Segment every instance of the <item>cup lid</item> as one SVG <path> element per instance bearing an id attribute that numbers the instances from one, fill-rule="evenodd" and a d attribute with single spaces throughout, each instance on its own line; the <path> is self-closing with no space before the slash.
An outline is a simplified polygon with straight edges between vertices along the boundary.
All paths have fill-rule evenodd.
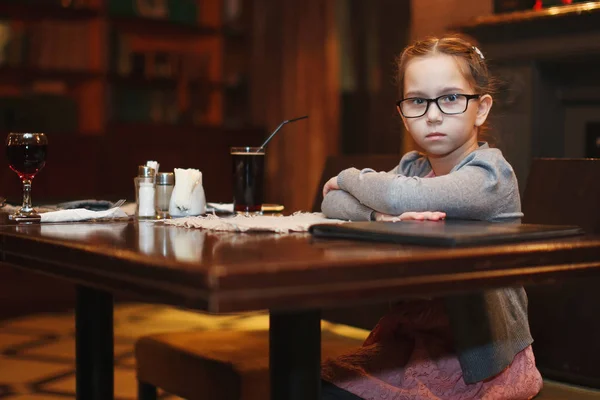
<path id="1" fill-rule="evenodd" d="M 161 185 L 173 185 L 175 182 L 174 172 L 160 172 L 157 176 L 156 180 L 156 184 Z"/>
<path id="2" fill-rule="evenodd" d="M 141 177 L 154 177 L 155 175 L 155 169 L 144 165 L 140 165 L 139 167 L 138 165 L 138 176 Z"/>

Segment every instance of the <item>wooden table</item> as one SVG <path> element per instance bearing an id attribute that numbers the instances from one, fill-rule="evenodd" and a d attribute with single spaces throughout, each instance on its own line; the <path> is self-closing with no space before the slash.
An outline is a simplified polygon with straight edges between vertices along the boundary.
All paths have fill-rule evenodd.
<path id="1" fill-rule="evenodd" d="M 174 305 L 217 313 L 270 309 L 270 354 L 273 399 L 318 399 L 320 394 L 320 309 L 398 299 L 408 295 L 435 295 L 545 282 L 600 274 L 600 237 L 579 237 L 474 248 L 450 249 L 336 240 L 317 240 L 306 234 L 275 235 L 267 234 L 211 233 L 200 230 L 165 226 L 160 223 L 140 223 L 132 222 L 17 225 L 4 225 L 0 215 L 0 261 L 4 264 L 69 280 L 78 284 L 76 313 L 77 399 L 113 399 L 113 331 L 112 326 L 113 292 L 135 294 L 145 301 Z"/>

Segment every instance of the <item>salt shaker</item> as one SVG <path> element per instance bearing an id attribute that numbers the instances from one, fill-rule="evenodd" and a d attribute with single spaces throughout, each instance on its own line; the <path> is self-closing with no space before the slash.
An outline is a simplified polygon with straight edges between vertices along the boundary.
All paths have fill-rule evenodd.
<path id="1" fill-rule="evenodd" d="M 156 180 L 156 209 L 157 217 L 161 219 L 165 219 L 170 218 L 169 212 L 169 206 L 171 197 L 174 187 L 175 182 L 175 178 L 174 173 L 161 172 L 157 175 Z"/>
<path id="2" fill-rule="evenodd" d="M 136 217 L 139 219 L 156 219 L 155 200 L 155 169 L 147 166 L 142 165 L 138 167 L 138 176 L 134 180 L 136 192 Z"/>

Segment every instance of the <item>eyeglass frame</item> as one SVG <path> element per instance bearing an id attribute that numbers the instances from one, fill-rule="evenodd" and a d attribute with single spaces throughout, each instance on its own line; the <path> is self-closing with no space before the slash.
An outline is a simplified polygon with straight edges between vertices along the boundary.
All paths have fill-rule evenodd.
<path id="1" fill-rule="evenodd" d="M 442 113 L 446 115 L 457 115 L 465 113 L 468 107 L 470 100 L 479 98 L 483 95 L 479 94 L 473 94 L 453 93 L 442 95 L 432 99 L 417 97 L 411 97 L 396 101 L 396 105 L 402 116 L 406 118 L 419 118 L 427 113 L 431 103 L 434 102 Z M 464 110 L 460 112 L 452 113 L 448 113 L 442 110 L 438 102 L 442 97 L 453 96 L 462 96 L 466 97 L 467 101 Z M 407 100 L 412 100 L 414 99 L 419 99 L 427 101 L 427 105 L 422 115 L 415 116 L 405 116 L 402 110 L 401 103 Z"/>

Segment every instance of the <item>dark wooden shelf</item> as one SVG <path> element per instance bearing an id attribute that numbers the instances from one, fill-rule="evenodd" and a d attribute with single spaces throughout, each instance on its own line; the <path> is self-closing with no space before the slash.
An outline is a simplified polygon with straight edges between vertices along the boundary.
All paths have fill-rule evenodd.
<path id="1" fill-rule="evenodd" d="M 495 25 L 514 24 L 547 19 L 557 20 L 558 19 L 595 13 L 600 13 L 600 3 L 593 1 L 580 4 L 566 5 L 550 7 L 540 10 L 526 10 L 476 17 L 462 27 L 476 27 L 484 25 Z"/>
<path id="2" fill-rule="evenodd" d="M 241 96 L 237 92 L 232 94 L 233 84 L 224 79 L 226 43 L 237 53 L 244 50 L 249 32 L 241 25 L 224 25 L 216 8 L 208 7 L 201 16 L 189 14 L 189 22 L 184 21 L 188 15 L 172 15 L 172 19 L 158 19 L 126 14 L 113 14 L 108 10 L 106 1 L 93 1 L 89 7 L 60 7 L 61 3 L 80 3 L 55 0 L 0 0 L 0 18 L 15 22 L 22 31 L 23 43 L 16 43 L 22 47 L 24 61 L 19 62 L 30 66 L 0 64 L 0 84 L 9 93 L 26 96 L 29 87 L 67 94 L 78 106 L 77 126 L 68 129 L 88 130 L 93 134 L 127 134 L 133 132 L 153 135 L 157 138 L 181 134 L 193 137 L 218 136 L 224 132 L 226 103 L 227 98 Z M 199 59 L 197 68 L 204 68 L 205 72 L 199 70 L 184 76 L 179 74 L 168 77 L 123 76 L 112 72 L 113 32 L 126 35 L 134 53 L 185 53 L 190 51 Z M 144 88 L 151 92 L 175 92 L 174 100 L 184 124 L 111 122 L 112 102 L 125 101 L 130 94 L 138 95 Z M 44 63 L 33 47 L 27 45 L 30 39 L 38 45 L 49 43 L 52 48 L 57 41 L 64 44 L 59 32 L 53 32 L 51 26 L 44 26 L 53 21 L 73 22 L 81 26 L 81 35 L 87 36 L 82 45 L 89 45 L 89 56 L 85 63 L 71 63 L 73 69 L 50 58 Z M 189 110 L 190 107 L 206 107 L 206 117 L 200 118 Z M 38 22 L 51 31 L 34 29 Z M 201 121 L 211 125 L 196 126 L 192 123 Z M 111 90 L 119 97 L 106 98 L 107 94 L 112 95 Z M 221 0 L 216 0 L 215 6 L 222 5 Z M 137 114 L 122 112 L 123 116 Z M 88 134 L 76 131 L 77 136 Z M 34 67 L 42 64 L 49 68 Z"/>
<path id="3" fill-rule="evenodd" d="M 224 26 L 222 30 L 222 33 L 225 38 L 232 40 L 237 40 L 239 41 L 247 39 L 249 36 L 249 34 L 245 29 L 241 28 L 232 27 L 228 26 Z"/>
<path id="4" fill-rule="evenodd" d="M 133 17 L 110 17 L 109 20 L 115 28 L 121 31 L 126 32 L 155 36 L 191 36 L 205 35 L 207 36 L 219 34 L 220 29 L 208 26 L 179 24 L 168 20 Z"/>
<path id="5" fill-rule="evenodd" d="M 84 8 L 62 7 L 46 5 L 34 5 L 0 2 L 0 17 L 13 19 L 35 21 L 52 19 L 59 20 L 78 20 L 95 18 L 99 16 L 99 11 L 94 9 Z"/>
<path id="6" fill-rule="evenodd" d="M 108 83 L 115 84 L 115 85 L 133 87 L 156 88 L 162 88 L 171 89 L 177 87 L 178 83 L 176 79 L 170 78 L 149 78 L 141 76 L 126 76 L 120 75 L 116 73 L 112 73 L 108 75 Z"/>
<path id="7" fill-rule="evenodd" d="M 174 78 L 149 78 L 142 76 L 125 76 L 114 73 L 108 75 L 108 82 L 116 85 L 134 87 L 157 88 L 162 88 L 171 89 L 177 87 L 178 83 L 178 80 Z M 192 88 L 199 88 L 211 90 L 220 90 L 225 87 L 222 83 L 206 81 L 192 81 L 187 84 Z"/>
<path id="8" fill-rule="evenodd" d="M 103 141 L 105 137 L 104 132 L 61 130 L 51 130 L 45 129 L 38 131 L 45 133 L 47 136 L 51 147 L 64 146 L 72 141 L 73 147 L 78 147 L 80 142 L 84 140 L 87 141 L 99 142 Z M 21 131 L 25 132 L 26 130 L 17 128 L 12 130 L 0 130 L 0 138 L 6 138 L 10 132 L 17 132 Z M 51 159 L 55 159 L 53 155 Z"/>
<path id="9" fill-rule="evenodd" d="M 172 142 L 176 136 L 187 137 L 201 137 L 206 138 L 213 137 L 222 137 L 223 132 L 228 137 L 236 139 L 243 138 L 247 135 L 255 135 L 260 142 L 266 135 L 264 128 L 252 126 L 227 127 L 223 125 L 203 125 L 156 123 L 130 122 L 124 122 L 114 121 L 108 124 L 106 131 L 107 135 L 111 136 L 132 137 L 142 137 L 146 140 L 153 140 L 152 137 L 161 137 Z M 260 143 L 256 142 L 248 145 L 259 145 Z"/>
<path id="10" fill-rule="evenodd" d="M 479 17 L 459 26 L 451 27 L 451 30 L 460 31 L 475 37 L 481 42 L 491 43 L 496 42 L 507 42 L 526 38 L 530 39 L 549 36 L 558 37 L 566 35 L 596 31 L 600 25 L 600 2 L 588 2 L 574 5 L 552 7 L 547 9 L 522 11 Z"/>
<path id="11" fill-rule="evenodd" d="M 101 78 L 102 74 L 98 72 L 82 70 L 75 70 L 45 69 L 26 67 L 0 66 L 0 82 L 5 83 L 16 83 L 23 84 L 30 83 L 37 80 L 60 80 L 69 83 L 77 83 L 88 80 Z"/>
<path id="12" fill-rule="evenodd" d="M 112 121 L 107 128 L 107 133 L 110 135 L 135 135 L 142 134 L 146 136 L 164 136 L 168 134 L 171 135 L 181 135 L 200 134 L 204 132 L 214 132 L 222 129 L 221 125 L 195 125 L 182 123 L 178 124 L 143 122 L 130 122 Z"/>

